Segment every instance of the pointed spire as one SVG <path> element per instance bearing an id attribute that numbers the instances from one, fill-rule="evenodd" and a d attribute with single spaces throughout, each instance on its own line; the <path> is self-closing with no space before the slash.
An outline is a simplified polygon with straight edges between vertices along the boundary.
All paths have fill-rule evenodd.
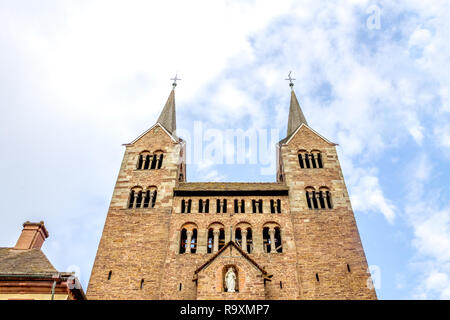
<path id="1" fill-rule="evenodd" d="M 157 123 L 161 124 L 164 128 L 172 134 L 176 129 L 176 119 L 175 98 L 175 88 L 176 84 L 174 82 L 173 88 L 163 109 L 157 121 Z"/>
<path id="2" fill-rule="evenodd" d="M 289 114 L 287 130 L 287 136 L 289 136 L 303 123 L 307 125 L 307 122 L 305 117 L 302 111 L 294 91 L 292 83 L 290 85 L 292 90 L 291 91 L 291 96 Z"/>

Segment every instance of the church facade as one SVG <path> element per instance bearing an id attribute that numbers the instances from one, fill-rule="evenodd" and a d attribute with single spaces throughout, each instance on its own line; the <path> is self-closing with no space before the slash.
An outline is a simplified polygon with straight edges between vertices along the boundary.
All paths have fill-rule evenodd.
<path id="1" fill-rule="evenodd" d="M 377 299 L 336 151 L 336 145 L 309 127 L 293 90 L 291 94 L 287 136 L 277 144 L 277 181 L 272 183 L 186 182 L 186 141 L 176 136 L 175 85 L 156 124 L 132 142 L 127 144 L 89 282 L 87 293 L 88 299 L 338 299 Z"/>

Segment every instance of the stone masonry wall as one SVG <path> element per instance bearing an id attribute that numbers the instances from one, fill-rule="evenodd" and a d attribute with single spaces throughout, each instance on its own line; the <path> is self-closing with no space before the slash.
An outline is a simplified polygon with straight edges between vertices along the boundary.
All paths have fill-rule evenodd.
<path id="1" fill-rule="evenodd" d="M 158 299 L 158 295 L 165 257 L 168 249 L 168 238 L 169 224 L 172 207 L 173 189 L 177 181 L 181 144 L 174 142 L 158 125 L 131 145 L 127 145 L 123 161 L 114 191 L 87 291 L 88 298 L 93 299 Z M 131 188 L 138 185 L 144 188 L 151 186 L 156 186 L 158 191 L 155 208 L 127 209 Z M 164 151 L 164 160 L 161 170 L 136 170 L 139 153 L 146 150 L 152 152 L 159 150 Z M 108 273 L 113 272 L 109 281 Z M 140 283 L 144 279 L 142 290 Z"/>
<path id="2" fill-rule="evenodd" d="M 298 260 L 299 293 L 302 299 L 376 299 L 375 290 L 367 286 L 371 281 L 367 263 L 352 210 L 349 197 L 339 163 L 335 146 L 322 138 L 307 127 L 303 125 L 288 144 L 281 147 L 281 156 L 285 180 L 290 189 L 290 208 Z M 317 190 L 324 185 L 331 190 L 333 209 L 309 209 L 306 202 L 305 189 L 309 185 Z M 298 160 L 298 151 L 303 149 L 308 151 L 321 150 L 324 168 L 320 169 L 301 169 Z"/>

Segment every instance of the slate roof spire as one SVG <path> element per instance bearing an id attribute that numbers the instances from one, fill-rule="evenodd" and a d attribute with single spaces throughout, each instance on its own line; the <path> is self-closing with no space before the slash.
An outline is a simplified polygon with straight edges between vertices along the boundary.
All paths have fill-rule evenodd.
<path id="1" fill-rule="evenodd" d="M 173 87 L 166 103 L 157 121 L 157 123 L 161 124 L 167 131 L 172 134 L 176 129 L 176 120 L 175 97 L 175 88 L 177 84 L 176 81 L 182 79 L 178 79 L 176 75 L 174 79 L 170 79 L 174 81 L 172 85 Z"/>
<path id="2" fill-rule="evenodd" d="M 289 113 L 288 123 L 287 130 L 287 136 L 289 136 L 303 123 L 307 125 L 307 122 L 305 117 L 300 106 L 294 91 L 293 88 L 293 84 L 294 83 L 290 82 L 291 91 L 291 95 Z"/>

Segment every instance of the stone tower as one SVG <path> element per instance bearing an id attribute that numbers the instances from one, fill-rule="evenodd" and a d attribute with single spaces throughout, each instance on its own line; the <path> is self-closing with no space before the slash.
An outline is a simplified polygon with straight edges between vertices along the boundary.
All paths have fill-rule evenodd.
<path id="1" fill-rule="evenodd" d="M 367 264 L 334 144 L 315 132 L 308 125 L 293 90 L 291 96 L 287 136 L 277 144 L 277 183 L 185 182 L 185 142 L 175 135 L 175 84 L 156 124 L 132 142 L 127 145 L 93 268 L 87 292 L 89 299 L 376 299 Z"/>

